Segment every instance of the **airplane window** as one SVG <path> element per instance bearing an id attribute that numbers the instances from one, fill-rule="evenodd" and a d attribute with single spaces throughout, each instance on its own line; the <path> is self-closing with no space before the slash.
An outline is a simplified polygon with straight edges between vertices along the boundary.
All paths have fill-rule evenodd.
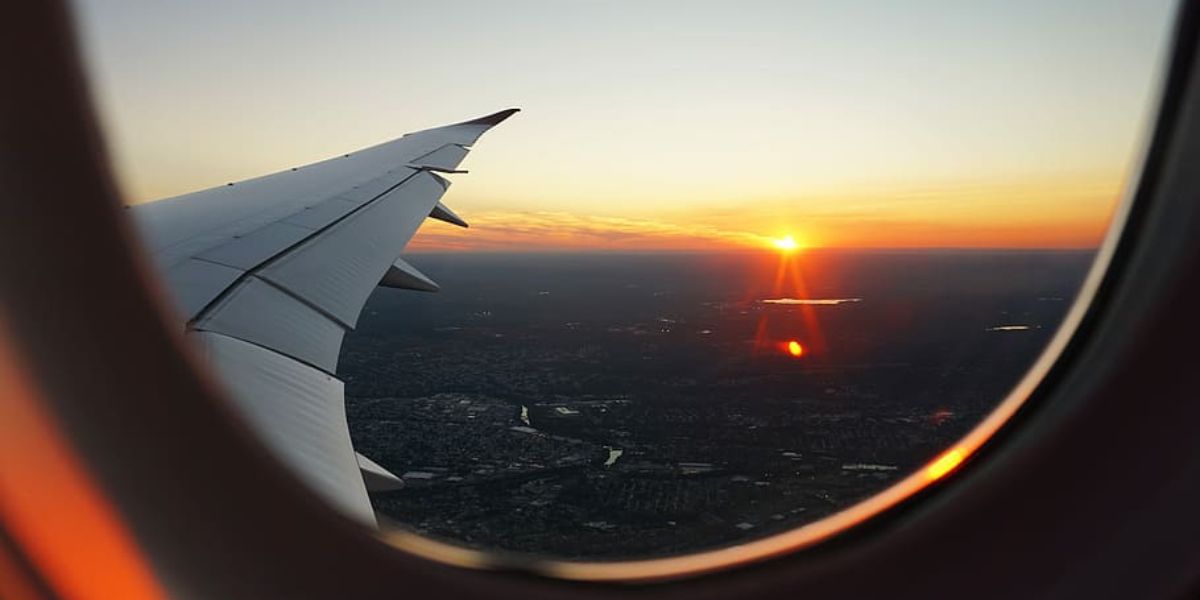
<path id="1" fill-rule="evenodd" d="M 307 387 L 345 396 L 328 418 L 347 432 L 358 464 L 352 474 L 320 475 L 325 486 L 365 486 L 370 521 L 400 546 L 440 557 L 520 555 L 582 563 L 684 556 L 732 547 L 794 548 L 839 532 L 956 470 L 1015 412 L 1068 337 L 1105 262 L 1105 239 L 1119 230 L 1123 192 L 1135 177 L 1175 4 L 1166 0 L 806 3 L 772 1 L 648 3 L 485 2 L 315 4 L 218 2 L 201 4 L 79 0 L 76 6 L 98 105 L 131 213 L 152 211 L 156 200 L 210 187 L 231 200 L 189 213 L 190 232 L 155 247 L 157 216 L 139 221 L 169 288 L 174 285 L 206 357 L 237 347 L 230 369 L 270 351 L 272 364 L 316 374 Z M 386 221 L 404 254 L 366 303 L 340 312 L 335 288 L 306 286 L 320 269 L 350 273 L 374 232 L 340 233 Z M 368 146 L 448 123 L 491 130 L 479 140 L 439 142 L 365 179 L 320 174 L 374 161 Z M 256 399 L 272 393 L 215 369 L 285 462 L 304 470 L 313 456 L 293 456 L 295 407 Z M 401 216 L 357 219 L 406 187 L 400 174 L 453 183 L 406 246 Z M 275 172 L 302 180 L 283 192 L 295 213 L 275 209 L 275 189 L 253 177 Z M 290 328 L 337 338 L 324 350 L 296 349 Z M 200 232 L 198 222 L 236 214 L 218 227 Z M 217 290 L 190 305 L 192 291 L 208 284 Z M 470 119 L 514 106 L 515 115 Z"/>

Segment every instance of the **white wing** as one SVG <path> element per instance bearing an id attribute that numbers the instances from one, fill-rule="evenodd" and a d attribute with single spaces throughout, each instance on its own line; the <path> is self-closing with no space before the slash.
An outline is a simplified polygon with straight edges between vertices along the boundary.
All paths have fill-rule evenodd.
<path id="1" fill-rule="evenodd" d="M 514 108 L 462 123 L 422 131 L 341 157 L 245 181 L 133 207 L 129 209 L 192 339 L 248 420 L 270 446 L 316 490 L 351 515 L 374 525 L 365 479 L 375 489 L 394 488 L 400 482 L 380 466 L 354 452 L 347 427 L 342 383 L 334 376 L 344 332 L 353 328 L 370 293 L 378 284 L 433 292 L 438 286 L 398 256 L 427 216 L 467 226 L 440 201 L 450 183 L 437 174 L 453 172 L 482 133 L 517 112 Z"/>

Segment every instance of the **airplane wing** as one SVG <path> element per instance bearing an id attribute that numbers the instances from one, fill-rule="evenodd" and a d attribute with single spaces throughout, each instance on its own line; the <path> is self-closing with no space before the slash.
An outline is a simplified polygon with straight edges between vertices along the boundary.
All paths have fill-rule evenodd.
<path id="1" fill-rule="evenodd" d="M 355 326 L 362 308 L 376 285 L 436 292 L 435 283 L 398 257 L 427 216 L 466 227 L 466 223 L 440 202 L 450 183 L 438 173 L 454 173 L 472 145 L 486 131 L 518 111 L 511 109 L 469 121 L 414 133 L 350 154 L 265 176 L 128 208 L 183 321 L 186 332 L 252 427 L 309 485 L 347 513 L 375 526 L 376 521 L 366 492 L 396 488 L 401 481 L 381 466 L 354 452 L 347 427 L 342 382 L 335 377 L 343 335 Z"/>

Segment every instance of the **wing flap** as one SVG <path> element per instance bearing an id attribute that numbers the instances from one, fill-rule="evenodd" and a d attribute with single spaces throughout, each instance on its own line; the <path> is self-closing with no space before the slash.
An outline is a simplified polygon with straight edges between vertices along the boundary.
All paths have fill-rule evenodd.
<path id="1" fill-rule="evenodd" d="M 349 327 L 353 327 L 365 302 L 444 192 L 442 187 L 429 173 L 419 172 L 380 198 L 264 267 L 260 272 L 260 276 L 304 299 Z"/>
<path id="2" fill-rule="evenodd" d="M 350 516 L 372 526 L 376 523 L 347 427 L 342 383 L 332 376 L 264 348 L 211 332 L 196 332 L 188 335 L 196 342 L 208 363 L 227 388 L 240 411 L 254 428 L 262 434 L 264 442 L 311 487 Z"/>
<path id="3" fill-rule="evenodd" d="M 268 348 L 331 374 L 335 372 L 341 344 L 345 330 L 343 326 L 301 301 L 259 278 L 251 276 L 231 289 L 223 298 L 192 325 L 193 329 L 218 333 Z"/>

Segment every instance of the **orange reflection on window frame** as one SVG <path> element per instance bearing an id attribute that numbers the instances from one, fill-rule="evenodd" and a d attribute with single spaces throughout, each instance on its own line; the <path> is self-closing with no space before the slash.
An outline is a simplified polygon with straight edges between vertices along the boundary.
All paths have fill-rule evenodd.
<path id="1" fill-rule="evenodd" d="M 59 427 L 7 340 L 5 324 L 0 322 L 0 422 L 0 524 L 56 597 L 68 599 L 102 597 L 136 600 L 151 600 L 167 597 L 140 546 L 109 497 L 103 493 L 66 435 Z M 15 593 L 18 583 L 6 583 L 0 587 L 6 597 Z M 0 574 L 11 567 L 0 564 Z"/>
<path id="2" fill-rule="evenodd" d="M 963 462 L 967 455 L 967 451 L 962 446 L 951 449 L 945 452 L 926 466 L 924 471 L 927 479 L 932 482 L 940 479 L 955 469 Z"/>

